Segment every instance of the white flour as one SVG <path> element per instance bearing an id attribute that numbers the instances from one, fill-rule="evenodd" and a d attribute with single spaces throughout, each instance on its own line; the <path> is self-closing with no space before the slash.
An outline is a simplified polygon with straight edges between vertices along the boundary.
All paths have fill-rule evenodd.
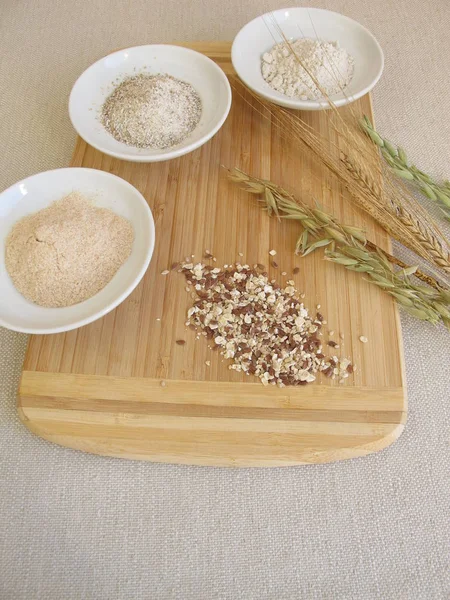
<path id="1" fill-rule="evenodd" d="M 354 69 L 354 60 L 345 49 L 339 47 L 337 42 L 326 42 L 309 39 L 299 39 L 290 43 L 295 55 L 291 51 L 288 44 L 284 42 L 276 45 L 268 52 L 263 55 L 261 68 L 263 77 L 272 88 L 289 97 L 305 100 L 314 100 L 323 98 L 323 94 L 306 71 L 299 62 L 296 57 L 304 64 L 308 72 L 313 75 L 328 96 L 341 92 L 351 81 Z"/>

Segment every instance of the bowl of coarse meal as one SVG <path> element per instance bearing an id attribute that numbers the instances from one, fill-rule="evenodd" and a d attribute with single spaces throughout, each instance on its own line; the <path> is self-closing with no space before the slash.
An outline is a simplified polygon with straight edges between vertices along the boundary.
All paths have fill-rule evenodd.
<path id="1" fill-rule="evenodd" d="M 270 87 L 263 77 L 261 69 L 262 56 L 278 43 L 306 38 L 328 42 L 336 42 L 354 58 L 354 71 L 351 81 L 345 89 L 329 97 L 337 107 L 351 103 L 366 94 L 375 86 L 382 74 L 384 63 L 383 52 L 375 37 L 364 27 L 357 22 L 341 14 L 327 10 L 311 8 L 287 8 L 264 14 L 245 25 L 235 37 L 232 47 L 232 63 L 239 77 L 253 92 L 274 103 L 286 107 L 301 110 L 320 110 L 329 108 L 330 104 L 326 99 L 306 100 L 289 97 Z"/>
<path id="2" fill-rule="evenodd" d="M 191 152 L 204 144 L 217 133 L 227 118 L 231 105 L 231 90 L 229 82 L 223 70 L 213 61 L 203 54 L 180 46 L 159 44 L 133 47 L 115 52 L 97 61 L 82 73 L 74 85 L 69 98 L 69 114 L 73 125 L 78 133 L 88 144 L 105 153 L 123 160 L 139 162 L 154 162 L 172 159 Z M 202 108 L 200 119 L 196 127 L 181 143 L 165 149 L 139 148 L 119 141 L 105 129 L 99 118 L 104 102 L 120 82 L 139 73 L 145 73 L 151 75 L 168 75 L 192 85 L 200 97 Z"/>
<path id="3" fill-rule="evenodd" d="M 152 256 L 155 240 L 155 229 L 151 211 L 145 199 L 137 189 L 119 177 L 99 170 L 84 168 L 63 168 L 37 174 L 18 182 L 0 194 L 0 326 L 16 331 L 35 334 L 48 334 L 72 330 L 97 320 L 115 308 L 134 290 L 146 272 Z M 21 295 L 12 282 L 5 265 L 5 246 L 7 237 L 13 226 L 21 219 L 48 207 L 54 202 L 76 191 L 90 199 L 95 207 L 111 209 L 115 214 L 127 218 L 134 230 L 134 239 L 131 253 L 106 286 L 89 299 L 67 307 L 49 308 L 35 304 Z"/>

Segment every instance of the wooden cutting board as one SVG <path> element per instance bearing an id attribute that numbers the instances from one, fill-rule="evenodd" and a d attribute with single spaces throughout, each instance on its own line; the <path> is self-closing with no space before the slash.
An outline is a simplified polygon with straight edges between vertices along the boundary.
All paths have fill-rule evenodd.
<path id="1" fill-rule="evenodd" d="M 251 108 L 252 100 L 233 76 L 229 43 L 197 43 L 189 45 L 213 58 L 234 81 L 233 105 L 225 126 L 210 142 L 191 154 L 169 162 L 149 164 L 123 162 L 104 155 L 78 139 L 71 165 L 101 169 L 126 179 L 142 192 L 152 209 L 156 227 L 156 244 L 152 262 L 141 284 L 125 302 L 101 320 L 69 333 L 30 337 L 18 398 L 19 414 L 25 425 L 39 436 L 65 446 L 102 455 L 163 462 L 225 466 L 274 466 L 327 462 L 364 455 L 382 449 L 396 440 L 404 428 L 406 409 L 399 318 L 393 301 L 359 275 L 324 261 L 320 250 L 303 259 L 293 256 L 298 230 L 296 223 L 271 221 L 248 195 L 229 182 L 222 166 L 237 166 L 257 176 L 271 179 L 305 198 L 313 195 L 347 223 L 365 227 L 371 239 L 389 249 L 388 237 L 353 206 L 325 171 L 321 172 L 297 146 L 281 139 L 269 120 Z M 284 283 L 283 270 L 290 274 L 296 265 L 301 271 L 293 278 L 311 310 L 319 303 L 329 328 L 345 335 L 339 352 L 352 359 L 359 369 L 343 385 L 326 379 L 299 388 L 263 386 L 258 380 L 227 369 L 229 362 L 207 348 L 205 339 L 195 340 L 195 333 L 185 327 L 186 310 L 192 301 L 185 289 L 184 277 L 174 271 L 165 277 L 160 273 L 174 262 L 193 254 L 199 260 L 207 249 L 213 251 L 219 266 L 238 260 L 269 265 L 269 249 L 276 249 L 279 268 L 270 267 L 270 276 Z M 323 112 L 304 113 L 305 121 L 327 135 L 327 121 Z M 356 112 L 371 114 L 371 103 L 369 95 L 352 105 Z M 369 339 L 365 345 L 358 339 L 362 334 Z M 185 346 L 176 345 L 177 338 L 186 340 Z"/>

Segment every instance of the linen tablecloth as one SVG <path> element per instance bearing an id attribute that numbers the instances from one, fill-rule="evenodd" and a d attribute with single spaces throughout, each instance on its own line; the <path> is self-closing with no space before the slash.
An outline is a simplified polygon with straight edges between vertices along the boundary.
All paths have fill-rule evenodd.
<path id="1" fill-rule="evenodd" d="M 37 599 L 54 600 L 191 600 L 243 600 L 356 599 L 433 600 L 450 598 L 450 512 L 449 507 L 450 333 L 402 316 L 409 398 L 409 417 L 405 432 L 396 444 L 375 455 L 336 464 L 293 468 L 234 470 L 163 465 L 103 458 L 61 448 L 35 437 L 21 425 L 16 415 L 15 398 L 27 336 L 0 329 L 0 599 L 5 600 Z M 75 139 L 67 111 L 68 94 L 75 79 L 93 61 L 115 49 L 138 44 L 190 40 L 229 40 L 250 19 L 268 10 L 291 4 L 286 0 L 269 1 L 169 0 L 53 0 L 3 0 L 0 4 L 0 137 L 2 144 L 0 164 L 0 189 L 35 172 L 68 165 Z M 342 12 L 366 25 L 378 38 L 386 54 L 386 70 L 374 93 L 377 126 L 385 135 L 402 144 L 421 167 L 436 175 L 450 175 L 450 7 L 447 0 L 375 0 L 364 2 L 357 0 L 308 0 L 308 4 Z M 408 259 L 406 251 L 397 248 L 398 255 Z"/>

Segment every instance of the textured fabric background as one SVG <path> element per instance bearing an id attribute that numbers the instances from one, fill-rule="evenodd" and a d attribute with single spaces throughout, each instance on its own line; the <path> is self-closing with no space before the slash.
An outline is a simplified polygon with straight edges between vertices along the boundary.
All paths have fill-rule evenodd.
<path id="1" fill-rule="evenodd" d="M 25 336 L 0 329 L 0 599 L 5 600 L 37 599 L 54 600 L 266 600 L 355 599 L 433 600 L 450 598 L 450 462 L 449 458 L 450 392 L 450 334 L 404 317 L 403 321 L 410 413 L 405 433 L 394 446 L 369 457 L 331 465 L 265 470 L 234 470 L 170 466 L 100 458 L 57 447 L 33 436 L 17 421 L 15 398 L 26 341 Z M 67 113 L 67 98 L 75 78 L 94 60 L 118 47 L 161 41 L 231 39 L 245 22 L 264 11 L 291 4 L 286 0 L 275 1 L 163 0 L 0 0 L 0 89 L 1 189 L 37 171 L 68 165 L 75 138 Z M 450 6 L 447 0 L 371 0 L 308 0 L 308 4 L 338 10 L 360 21 L 374 31 L 386 53 L 386 69 L 374 95 L 377 124 L 384 133 L 405 146 L 412 157 L 432 173 L 450 175 Z"/>

